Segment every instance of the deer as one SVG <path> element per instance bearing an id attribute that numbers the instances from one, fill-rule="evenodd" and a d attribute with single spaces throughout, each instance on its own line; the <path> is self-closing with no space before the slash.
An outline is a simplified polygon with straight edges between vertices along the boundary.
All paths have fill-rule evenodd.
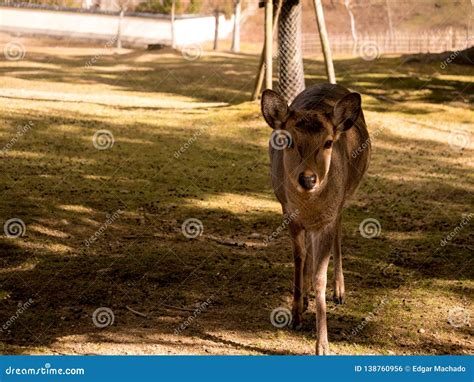
<path id="1" fill-rule="evenodd" d="M 272 186 L 276 197 L 280 203 L 284 215 L 293 217 L 288 225 L 294 261 L 294 281 L 291 328 L 298 330 L 302 326 L 303 314 L 308 308 L 310 292 L 314 291 L 316 307 L 316 355 L 329 355 L 326 312 L 327 269 L 332 253 L 334 262 L 333 299 L 338 305 L 345 302 L 345 288 L 342 264 L 341 239 L 342 233 L 342 209 L 354 194 L 368 168 L 371 148 L 369 135 L 362 110 L 360 95 L 336 84 L 318 84 L 307 88 L 297 95 L 290 105 L 277 92 L 267 89 L 262 93 L 261 108 L 264 119 L 273 130 L 269 148 Z"/>

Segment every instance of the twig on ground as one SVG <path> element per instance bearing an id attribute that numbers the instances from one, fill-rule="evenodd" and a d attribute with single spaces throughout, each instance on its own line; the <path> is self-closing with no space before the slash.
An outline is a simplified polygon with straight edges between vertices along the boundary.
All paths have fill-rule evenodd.
<path id="1" fill-rule="evenodd" d="M 213 236 L 208 236 L 208 238 L 220 244 L 228 246 L 241 247 L 245 247 L 247 246 L 246 243 L 241 242 L 229 241 L 223 240 Z"/>
<path id="2" fill-rule="evenodd" d="M 196 310 L 194 309 L 184 308 L 171 305 L 165 304 L 161 304 L 162 306 L 166 308 L 171 309 L 179 310 L 189 312 L 193 312 Z"/>
<path id="3" fill-rule="evenodd" d="M 149 317 L 145 314 L 137 311 L 133 309 L 128 306 L 125 306 L 126 309 L 130 311 L 136 315 L 146 318 L 147 318 Z"/>

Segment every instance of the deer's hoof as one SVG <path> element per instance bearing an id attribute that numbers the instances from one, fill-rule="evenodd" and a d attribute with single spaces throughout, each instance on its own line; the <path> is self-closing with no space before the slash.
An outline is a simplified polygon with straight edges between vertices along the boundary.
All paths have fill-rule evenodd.
<path id="1" fill-rule="evenodd" d="M 300 331 L 302 329 L 303 325 L 304 324 L 300 321 L 299 323 L 297 320 L 293 320 L 291 324 L 291 329 L 295 331 Z"/>
<path id="2" fill-rule="evenodd" d="M 329 346 L 327 342 L 325 343 L 317 343 L 316 346 L 316 355 L 329 355 Z"/>
<path id="3" fill-rule="evenodd" d="M 296 331 L 302 330 L 301 329 L 303 325 L 303 321 L 302 314 L 293 312 L 293 315 L 292 320 L 290 325 L 291 329 L 292 329 Z"/>
<path id="4" fill-rule="evenodd" d="M 345 298 L 344 294 L 335 294 L 334 293 L 333 298 L 334 303 L 341 305 L 345 303 Z"/>

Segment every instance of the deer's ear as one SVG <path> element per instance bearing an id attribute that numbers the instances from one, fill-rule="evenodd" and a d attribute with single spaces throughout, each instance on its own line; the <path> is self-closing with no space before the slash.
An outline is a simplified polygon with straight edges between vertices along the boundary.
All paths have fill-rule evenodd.
<path id="1" fill-rule="evenodd" d="M 279 129 L 286 120 L 288 116 L 289 110 L 288 106 L 286 102 L 279 94 L 272 90 L 267 89 L 262 93 L 261 104 L 261 109 L 265 120 L 269 126 L 275 129 Z"/>
<path id="2" fill-rule="evenodd" d="M 361 110 L 361 96 L 357 93 L 350 93 L 343 97 L 342 99 L 338 100 L 334 107 L 332 114 L 332 121 L 336 129 L 340 132 L 345 131 L 349 129 L 354 125 L 360 114 Z"/>

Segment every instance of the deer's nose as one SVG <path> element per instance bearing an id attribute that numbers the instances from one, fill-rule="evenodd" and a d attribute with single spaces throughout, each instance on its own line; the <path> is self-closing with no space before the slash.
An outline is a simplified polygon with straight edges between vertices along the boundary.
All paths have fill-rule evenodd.
<path id="1" fill-rule="evenodd" d="M 312 174 L 313 175 L 309 175 L 306 173 L 301 173 L 299 176 L 298 181 L 301 186 L 305 189 L 308 190 L 312 189 L 315 185 L 316 183 L 316 175 Z"/>

